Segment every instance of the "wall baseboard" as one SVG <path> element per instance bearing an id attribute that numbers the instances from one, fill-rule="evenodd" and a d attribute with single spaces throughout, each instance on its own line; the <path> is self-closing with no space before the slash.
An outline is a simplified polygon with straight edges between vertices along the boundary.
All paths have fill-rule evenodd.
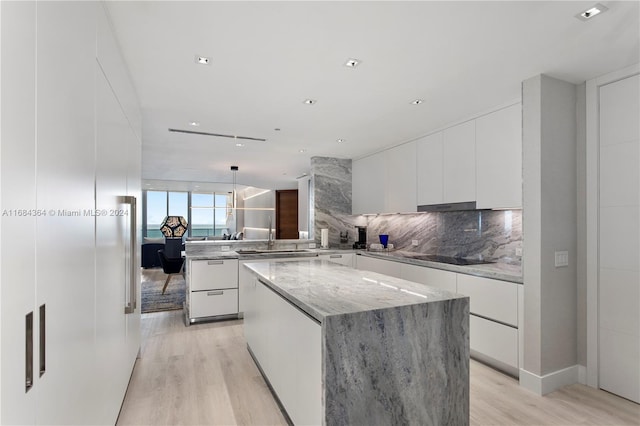
<path id="1" fill-rule="evenodd" d="M 543 376 L 539 376 L 521 368 L 519 377 L 520 385 L 526 389 L 539 395 L 544 395 L 554 391 L 564 386 L 579 383 L 582 376 L 586 379 L 586 367 L 575 365 L 549 373 Z"/>

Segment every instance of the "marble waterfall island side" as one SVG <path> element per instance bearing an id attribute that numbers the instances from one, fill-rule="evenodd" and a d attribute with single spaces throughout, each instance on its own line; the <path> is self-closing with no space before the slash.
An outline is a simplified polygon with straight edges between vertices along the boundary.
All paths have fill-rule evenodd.
<path id="1" fill-rule="evenodd" d="M 469 299 L 443 290 L 371 272 L 358 270 L 321 260 L 272 263 L 248 263 L 244 266 L 255 274 L 248 293 L 248 308 L 245 312 L 245 334 L 250 352 L 294 424 L 319 424 L 334 425 L 357 424 L 377 425 L 402 424 L 441 425 L 467 425 L 469 421 Z"/>

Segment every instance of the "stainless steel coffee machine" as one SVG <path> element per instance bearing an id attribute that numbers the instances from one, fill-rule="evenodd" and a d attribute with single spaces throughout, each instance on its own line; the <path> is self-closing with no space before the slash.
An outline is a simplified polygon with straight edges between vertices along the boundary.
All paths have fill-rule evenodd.
<path id="1" fill-rule="evenodd" d="M 358 239 L 353 245 L 354 250 L 355 249 L 366 249 L 367 247 L 367 227 L 365 226 L 356 226 L 357 229 Z"/>

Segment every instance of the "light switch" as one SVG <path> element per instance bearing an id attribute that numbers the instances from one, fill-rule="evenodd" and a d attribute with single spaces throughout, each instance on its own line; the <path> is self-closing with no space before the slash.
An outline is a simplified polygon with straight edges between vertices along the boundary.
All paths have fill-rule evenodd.
<path id="1" fill-rule="evenodd" d="M 555 266 L 558 267 L 565 267 L 569 265 L 569 256 L 568 251 L 556 251 L 555 254 Z"/>

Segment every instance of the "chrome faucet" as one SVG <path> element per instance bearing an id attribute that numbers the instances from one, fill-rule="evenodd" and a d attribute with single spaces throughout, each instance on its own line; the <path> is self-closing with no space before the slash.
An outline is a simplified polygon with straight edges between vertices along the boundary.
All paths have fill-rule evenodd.
<path id="1" fill-rule="evenodd" d="M 272 218 L 273 217 L 269 216 L 269 221 L 268 240 L 268 250 L 270 250 L 273 248 L 274 242 L 272 236 Z"/>

